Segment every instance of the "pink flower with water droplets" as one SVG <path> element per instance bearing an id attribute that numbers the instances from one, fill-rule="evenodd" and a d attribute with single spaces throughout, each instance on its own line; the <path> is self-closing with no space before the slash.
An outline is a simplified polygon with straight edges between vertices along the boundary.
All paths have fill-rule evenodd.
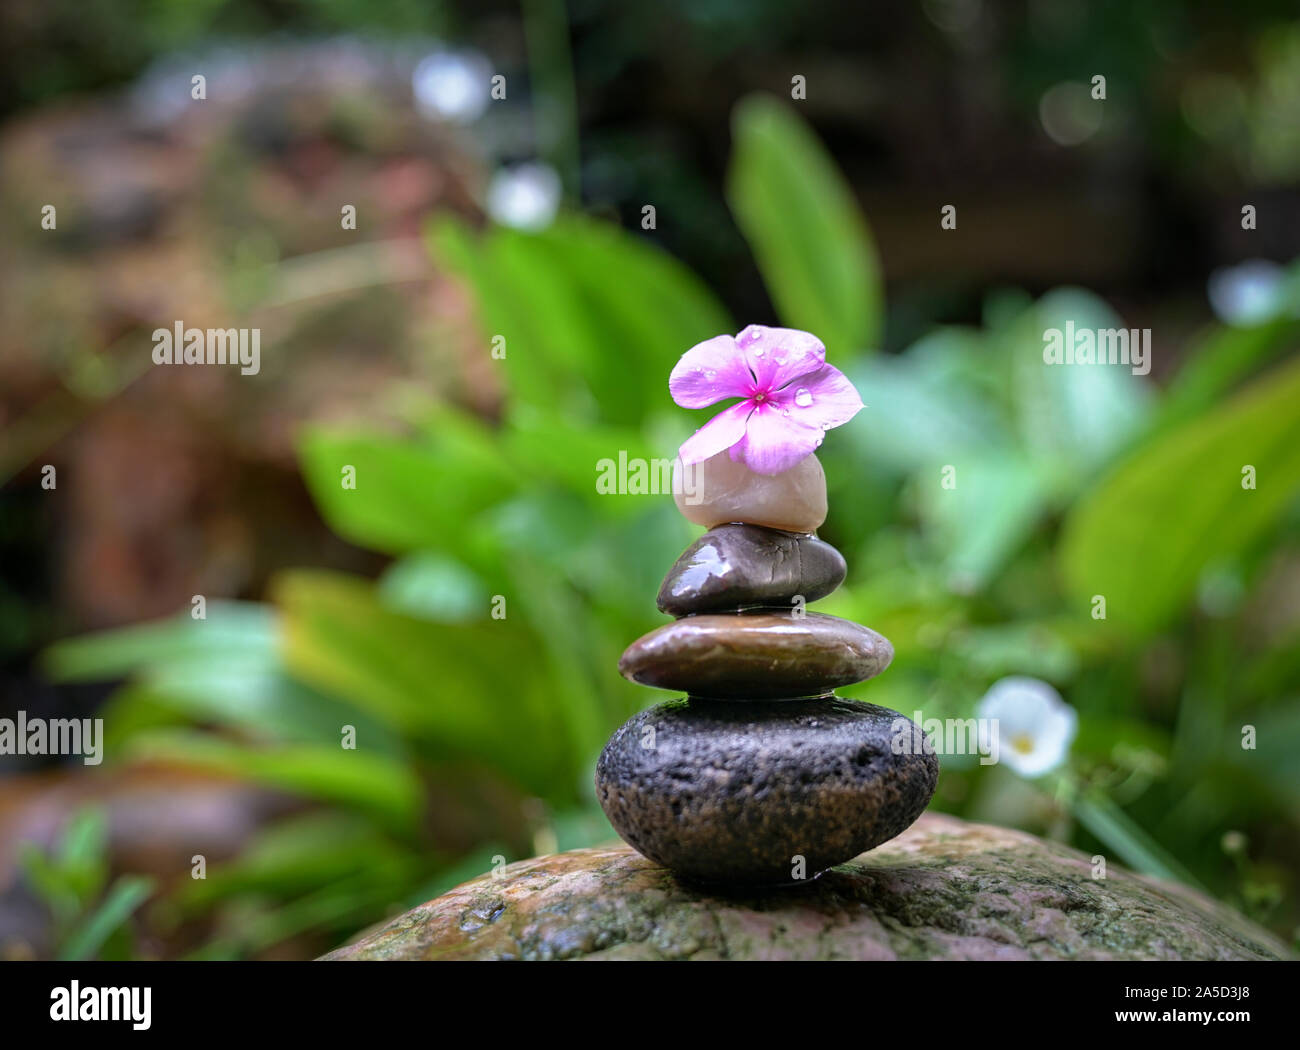
<path id="1" fill-rule="evenodd" d="M 750 325 L 736 336 L 721 335 L 698 344 L 682 355 L 669 377 L 669 388 L 675 403 L 685 408 L 704 408 L 731 397 L 743 399 L 720 412 L 683 444 L 678 452 L 684 465 L 699 463 L 729 448 L 731 460 L 741 462 L 757 473 L 772 475 L 787 471 L 819 447 L 827 430 L 847 422 L 864 406 L 854 386 L 838 369 L 825 363 L 825 346 L 814 335 L 794 329 Z"/>

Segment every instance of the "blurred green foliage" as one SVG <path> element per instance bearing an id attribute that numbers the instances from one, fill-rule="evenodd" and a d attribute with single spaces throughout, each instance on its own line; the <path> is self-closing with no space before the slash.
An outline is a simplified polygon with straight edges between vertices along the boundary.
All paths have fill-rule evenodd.
<path id="1" fill-rule="evenodd" d="M 744 100 L 736 109 L 733 121 L 734 151 L 728 179 L 728 198 L 734 214 L 754 252 L 776 308 L 787 326 L 818 333 L 832 356 L 873 348 L 881 335 L 883 307 L 880 270 L 870 233 L 849 188 L 806 124 L 789 107 L 760 94 Z"/>
<path id="2" fill-rule="evenodd" d="M 153 880 L 139 876 L 122 875 L 109 884 L 106 819 L 102 811 L 90 807 L 72 814 L 53 849 L 47 853 L 30 843 L 23 843 L 20 864 L 25 880 L 50 912 L 56 957 L 63 960 L 108 959 L 132 958 L 135 954 L 135 939 L 128 921 L 153 891 Z"/>
<path id="3" fill-rule="evenodd" d="M 1106 303 L 1082 289 L 1059 289 L 1035 301 L 1016 291 L 991 292 L 980 328 L 937 328 L 896 357 L 870 353 L 881 328 L 883 293 L 868 226 L 829 156 L 792 111 L 767 98 L 738 106 L 728 196 L 785 323 L 822 332 L 869 407 L 823 446 L 832 512 L 822 534 L 847 554 L 851 577 L 822 607 L 880 629 L 896 643 L 897 661 L 883 678 L 845 691 L 913 715 L 967 718 L 992 680 L 1012 672 L 1050 680 L 1081 713 L 1070 769 L 1032 784 L 969 756 L 945 756 L 937 807 L 1066 837 L 1149 872 L 1198 882 L 1285 931 L 1296 921 L 1295 855 L 1300 807 L 1300 661 L 1294 620 L 1269 618 L 1268 586 L 1295 563 L 1300 461 L 1300 369 L 1293 318 L 1206 333 L 1164 393 L 1122 367 L 1045 367 L 1044 328 L 1121 326 Z M 320 804 L 311 813 L 268 827 L 244 854 L 177 895 L 183 913 L 219 916 L 206 956 L 255 953 L 304 931 L 333 940 L 508 858 L 611 836 L 591 797 L 592 762 L 611 730 L 654 696 L 616 675 L 620 649 L 658 622 L 652 600 L 663 573 L 694 534 L 667 498 L 596 493 L 600 458 L 669 456 L 698 419 L 672 408 L 666 374 L 685 348 L 737 325 L 690 271 L 634 236 L 593 220 L 567 215 L 543 233 L 474 229 L 438 216 L 428 230 L 432 252 L 474 292 L 485 347 L 503 337 L 504 412 L 492 423 L 430 399 L 383 429 L 312 428 L 300 437 L 302 471 L 321 512 L 342 537 L 395 558 L 377 582 L 317 570 L 283 575 L 265 605 L 210 602 L 206 621 L 180 620 L 62 642 L 48 652 L 47 668 L 61 682 L 128 676 L 105 715 L 109 754 L 172 758 L 286 790 Z M 539 801 L 526 836 L 480 803 L 481 773 Z M 430 829 L 431 808 L 455 804 L 473 816 L 477 847 L 450 851 Z M 1258 488 L 1242 488 L 1243 465 L 1257 468 Z M 1106 596 L 1108 617 L 1094 620 L 1092 596 Z M 1242 749 L 1243 726 L 1255 726 L 1258 747 Z M 341 747 L 343 726 L 355 729 L 356 750 Z"/>

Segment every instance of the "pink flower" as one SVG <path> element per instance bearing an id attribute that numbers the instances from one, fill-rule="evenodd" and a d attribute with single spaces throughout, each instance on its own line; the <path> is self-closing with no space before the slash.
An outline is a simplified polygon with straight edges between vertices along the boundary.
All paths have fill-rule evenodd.
<path id="1" fill-rule="evenodd" d="M 682 355 L 669 377 L 669 388 L 675 403 L 685 408 L 703 408 L 733 396 L 744 399 L 723 410 L 680 446 L 679 454 L 684 465 L 696 464 L 729 448 L 731 460 L 743 463 L 757 473 L 772 475 L 788 470 L 819 447 L 827 430 L 847 422 L 864 406 L 855 388 L 839 370 L 825 363 L 825 347 L 815 336 L 799 330 L 750 325 L 735 337 L 723 334 L 698 344 Z"/>

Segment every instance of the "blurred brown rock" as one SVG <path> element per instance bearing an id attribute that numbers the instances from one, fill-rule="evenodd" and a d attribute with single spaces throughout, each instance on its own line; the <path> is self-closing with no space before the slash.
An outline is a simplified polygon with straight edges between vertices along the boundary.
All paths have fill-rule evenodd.
<path id="1" fill-rule="evenodd" d="M 166 70 L 148 75 L 130 93 L 36 112 L 0 130 L 0 233 L 11 249 L 0 262 L 0 305 L 9 321 L 0 335 L 0 479 L 36 485 L 42 464 L 58 467 L 58 489 L 51 522 L 58 555 L 54 569 L 70 631 L 123 624 L 176 611 L 194 595 L 255 596 L 282 558 L 368 572 L 377 560 L 335 539 L 319 520 L 297 473 L 293 440 L 307 420 L 385 417 L 394 386 L 407 385 L 423 396 L 465 397 L 472 408 L 490 414 L 497 399 L 464 293 L 434 270 L 421 234 L 425 219 L 440 208 L 473 217 L 477 166 L 461 140 L 417 114 L 402 68 L 358 47 L 304 43 L 276 53 L 213 62 L 206 100 L 190 100 L 188 78 Z M 261 328 L 261 369 L 247 377 L 234 368 L 153 365 L 151 331 L 179 321 L 190 327 Z M 41 208 L 57 207 L 57 230 L 41 229 Z M 357 208 L 357 229 L 341 228 L 342 206 Z"/>

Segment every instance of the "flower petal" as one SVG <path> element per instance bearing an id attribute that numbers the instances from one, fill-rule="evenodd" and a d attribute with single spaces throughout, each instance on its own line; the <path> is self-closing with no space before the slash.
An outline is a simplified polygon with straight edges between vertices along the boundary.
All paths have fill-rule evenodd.
<path id="1" fill-rule="evenodd" d="M 864 407 L 857 390 L 844 374 L 832 365 L 823 365 L 818 371 L 797 379 L 769 397 L 772 402 L 789 411 L 789 419 L 805 426 L 826 430 L 846 423 Z"/>
<path id="2" fill-rule="evenodd" d="M 674 401 L 683 408 L 704 408 L 726 398 L 748 396 L 753 390 L 753 379 L 744 355 L 731 335 L 720 335 L 700 343 L 685 352 L 674 367 L 669 377 L 669 389 Z"/>
<path id="3" fill-rule="evenodd" d="M 769 475 L 778 474 L 790 469 L 821 445 L 824 437 L 822 429 L 806 426 L 794 421 L 780 407 L 765 403 L 754 408 L 747 420 L 743 439 L 731 447 L 731 459 L 745 463 L 753 472 Z"/>
<path id="4" fill-rule="evenodd" d="M 747 419 L 754 410 L 754 405 L 748 401 L 743 401 L 729 407 L 716 415 L 680 446 L 679 455 L 684 465 L 690 465 L 710 458 L 720 452 L 733 446 L 745 436 Z"/>
<path id="5" fill-rule="evenodd" d="M 771 394 L 799 377 L 815 372 L 825 364 L 825 345 L 812 334 L 797 329 L 749 325 L 736 338 L 736 343 L 743 352 L 754 377 L 754 388 L 760 392 Z"/>
<path id="6" fill-rule="evenodd" d="M 1010 676 L 995 682 L 977 705 L 976 712 L 981 722 L 980 744 L 986 751 L 989 740 L 996 734 L 1000 760 L 1022 776 L 1037 777 L 1061 765 L 1066 759 L 1077 731 L 1078 715 L 1049 684 L 1027 676 Z M 1018 737 L 1026 737 L 1030 744 L 1029 752 L 1022 752 L 1013 745 Z"/>

